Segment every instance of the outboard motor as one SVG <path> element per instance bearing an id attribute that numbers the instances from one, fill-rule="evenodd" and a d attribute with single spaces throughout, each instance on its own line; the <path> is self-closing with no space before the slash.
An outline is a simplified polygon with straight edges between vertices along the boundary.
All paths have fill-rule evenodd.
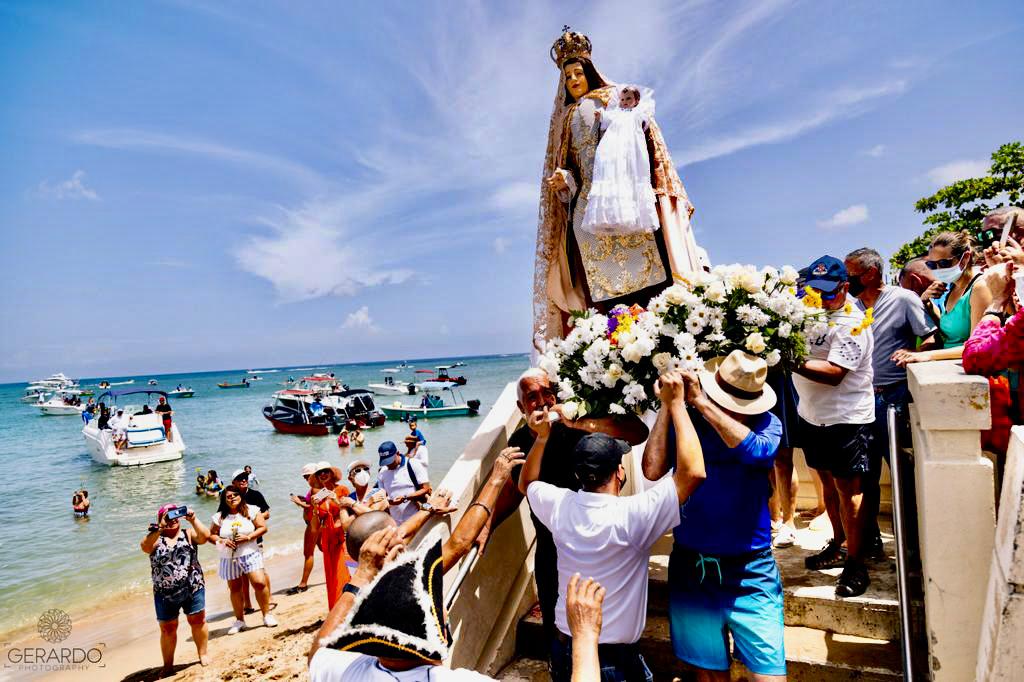
<path id="1" fill-rule="evenodd" d="M 467 406 L 474 412 L 478 412 L 481 405 L 480 401 L 475 399 L 467 401 Z"/>

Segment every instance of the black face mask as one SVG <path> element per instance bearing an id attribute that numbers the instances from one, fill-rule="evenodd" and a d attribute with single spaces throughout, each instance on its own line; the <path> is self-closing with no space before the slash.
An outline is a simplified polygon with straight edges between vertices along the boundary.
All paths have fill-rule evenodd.
<path id="1" fill-rule="evenodd" d="M 848 290 L 849 294 L 855 297 L 859 297 L 866 289 L 866 288 L 859 276 L 851 276 L 848 277 Z"/>

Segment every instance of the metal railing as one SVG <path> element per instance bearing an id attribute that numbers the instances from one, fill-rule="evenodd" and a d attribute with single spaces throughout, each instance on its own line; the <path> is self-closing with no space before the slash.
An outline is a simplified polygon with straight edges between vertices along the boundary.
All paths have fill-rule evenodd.
<path id="1" fill-rule="evenodd" d="M 887 412 L 887 420 L 889 447 L 889 464 L 890 468 L 893 511 L 893 525 L 896 547 L 897 585 L 901 632 L 901 646 L 904 682 L 913 682 L 913 670 L 910 638 L 911 634 L 909 594 L 906 565 L 906 538 L 903 514 L 903 499 L 901 483 L 901 466 L 899 461 L 900 453 L 898 440 L 897 411 L 895 406 L 890 405 Z"/>
<path id="2" fill-rule="evenodd" d="M 455 600 L 464 581 L 475 564 L 479 549 L 479 545 L 473 545 L 467 554 L 463 562 L 447 595 L 445 595 L 445 601 L 444 605 L 446 610 L 450 609 Z"/>

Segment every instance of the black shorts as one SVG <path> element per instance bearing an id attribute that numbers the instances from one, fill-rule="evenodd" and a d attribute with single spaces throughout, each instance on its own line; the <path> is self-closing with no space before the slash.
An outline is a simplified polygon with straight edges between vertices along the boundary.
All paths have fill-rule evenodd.
<path id="1" fill-rule="evenodd" d="M 850 478 L 867 473 L 870 466 L 870 447 L 872 435 L 872 424 L 839 424 L 827 426 L 815 426 L 800 417 L 799 422 L 800 440 L 807 464 L 811 468 L 831 473 L 835 478 Z"/>

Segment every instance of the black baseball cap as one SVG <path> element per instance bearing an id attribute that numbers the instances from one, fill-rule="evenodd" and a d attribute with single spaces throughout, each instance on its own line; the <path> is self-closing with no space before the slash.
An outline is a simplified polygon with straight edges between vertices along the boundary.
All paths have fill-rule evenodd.
<path id="1" fill-rule="evenodd" d="M 395 460 L 398 455 L 398 449 L 394 442 L 390 441 L 385 441 L 378 447 L 379 462 L 379 466 L 388 466 Z"/>
<path id="2" fill-rule="evenodd" d="M 848 280 L 848 274 L 843 261 L 831 256 L 825 255 L 814 261 L 807 269 L 806 286 L 816 289 L 825 293 L 831 293 L 843 283 Z"/>
<path id="3" fill-rule="evenodd" d="M 622 456 L 631 450 L 631 446 L 624 440 L 613 438 L 603 433 L 591 433 L 580 439 L 574 451 L 575 467 L 575 472 L 582 485 L 589 485 L 603 483 L 610 475 L 616 471 L 622 460 Z"/>

